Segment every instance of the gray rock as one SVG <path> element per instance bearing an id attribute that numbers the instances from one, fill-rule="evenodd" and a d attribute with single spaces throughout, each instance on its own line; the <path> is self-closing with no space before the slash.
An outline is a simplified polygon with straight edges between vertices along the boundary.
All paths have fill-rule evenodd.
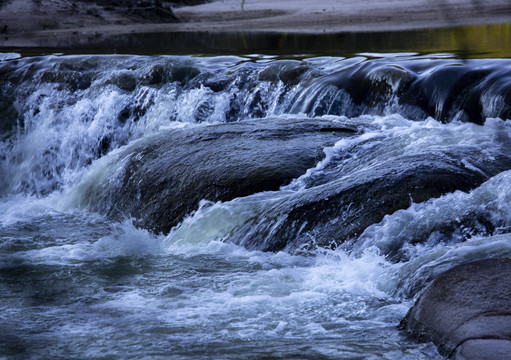
<path id="1" fill-rule="evenodd" d="M 418 203 L 458 190 L 469 191 L 500 172 L 511 168 L 511 158 L 497 152 L 487 157 L 482 156 L 479 150 L 468 147 L 457 146 L 438 150 L 425 151 L 419 154 L 398 156 L 382 163 L 372 165 L 344 176 L 337 174 L 335 168 L 326 176 L 329 180 L 321 184 L 293 194 L 270 209 L 262 216 L 248 223 L 231 236 L 231 240 L 250 248 L 272 251 L 277 251 L 285 248 L 289 250 L 306 246 L 335 247 L 358 236 L 369 226 L 382 220 L 384 216 L 409 207 L 413 202 Z M 467 168 L 464 164 L 464 159 L 475 166 Z"/>
<path id="2" fill-rule="evenodd" d="M 131 145 L 116 155 L 120 160 L 107 179 L 92 179 L 79 202 L 84 207 L 104 213 L 115 219 L 134 217 L 136 225 L 160 233 L 167 233 L 186 216 L 197 209 L 201 200 L 226 201 L 265 191 L 278 190 L 281 186 L 302 175 L 324 157 L 323 149 L 341 139 L 358 134 L 363 125 L 345 124 L 319 119 L 259 119 L 234 123 L 203 126 L 175 130 L 142 139 L 138 144 Z M 334 162 L 330 164 L 302 190 L 283 193 L 265 211 L 232 230 L 229 237 L 232 242 L 254 249 L 266 251 L 293 250 L 311 246 L 334 247 L 358 236 L 369 226 L 382 220 L 384 216 L 409 207 L 412 202 L 419 203 L 457 190 L 469 191 L 500 172 L 511 168 L 511 158 L 507 146 L 497 146 L 484 152 L 472 146 L 447 146 L 412 154 L 398 156 L 348 172 Z"/>
<path id="3" fill-rule="evenodd" d="M 411 309 L 401 324 L 402 328 L 407 329 L 416 340 L 423 342 L 433 341 L 441 354 L 458 359 L 508 359 L 511 352 L 511 258 L 491 259 L 472 262 L 455 267 L 442 274 L 429 285 Z"/>
<path id="4" fill-rule="evenodd" d="M 80 202 L 91 209 L 105 213 L 114 218 L 134 217 L 136 225 L 156 232 L 167 233 L 187 215 L 198 208 L 200 200 L 225 201 L 259 192 L 275 190 L 302 174 L 324 157 L 323 149 L 344 137 L 355 135 L 359 131 L 356 125 L 345 125 L 327 120 L 309 119 L 259 119 L 234 123 L 203 126 L 171 131 L 143 141 L 124 151 L 122 169 L 116 179 L 101 183 L 92 183 L 85 192 L 87 197 Z"/>
<path id="5" fill-rule="evenodd" d="M 475 340 L 468 340 L 458 347 L 454 356 L 454 359 L 461 360 L 508 360 L 511 356 L 511 342 L 508 340 L 484 339 L 477 339 Z"/>

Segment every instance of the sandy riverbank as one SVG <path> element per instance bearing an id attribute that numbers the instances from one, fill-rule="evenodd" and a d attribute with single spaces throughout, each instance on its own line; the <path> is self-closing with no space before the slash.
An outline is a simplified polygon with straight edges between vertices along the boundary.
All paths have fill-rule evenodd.
<path id="1" fill-rule="evenodd" d="M 153 16 L 151 12 L 130 11 L 120 8 L 100 6 L 92 1 L 44 0 L 3 0 L 0 10 L 0 48 L 35 47 L 67 48 L 77 44 L 84 44 L 114 36 L 153 33 L 164 33 L 170 35 L 180 33 L 219 33 L 223 32 L 252 34 L 259 33 L 322 34 L 364 32 L 382 32 L 486 24 L 511 23 L 511 3 L 507 0 L 392 0 L 386 1 L 364 0 L 324 0 L 312 2 L 308 0 L 287 0 L 283 1 L 261 0 L 246 0 L 242 10 L 240 0 L 214 0 L 208 3 L 190 6 L 176 6 L 176 2 L 171 3 L 163 1 L 157 3 L 177 17 L 159 14 Z"/>
<path id="2" fill-rule="evenodd" d="M 183 27 L 192 30 L 273 31 L 271 32 L 323 33 L 374 31 L 387 31 L 460 25 L 470 25 L 486 23 L 511 22 L 511 3 L 506 0 L 473 1 L 461 0 L 394 0 L 386 1 L 364 0 L 323 0 L 319 1 L 301 0 L 276 1 L 272 0 L 246 0 L 243 12 L 239 0 L 218 0 L 203 5 L 176 9 L 175 14 L 184 21 Z"/>

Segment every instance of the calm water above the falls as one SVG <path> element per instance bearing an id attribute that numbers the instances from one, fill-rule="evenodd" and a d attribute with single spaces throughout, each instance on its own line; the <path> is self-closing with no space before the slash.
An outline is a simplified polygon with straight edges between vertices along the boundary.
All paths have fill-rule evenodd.
<path id="1" fill-rule="evenodd" d="M 433 278 L 454 265 L 472 260 L 511 255 L 511 171 L 508 167 L 511 143 L 511 59 L 460 59 L 448 54 L 425 55 L 407 54 L 362 54 L 348 58 L 330 57 L 218 56 L 214 57 L 170 56 L 55 56 L 21 57 L 13 53 L 0 55 L 0 358 L 155 358 L 410 359 L 440 358 L 433 344 L 417 344 L 396 328 L 418 295 Z M 132 150 L 166 133 L 265 118 L 281 120 L 313 118 L 344 125 L 356 124 L 361 131 L 326 148 L 318 163 L 279 190 L 262 192 L 224 202 L 203 202 L 166 235 L 135 227 L 129 212 L 115 219 L 102 210 L 116 206 L 115 202 L 91 206 L 97 199 L 91 188 L 98 183 L 115 186 Z M 275 252 L 260 251 L 275 240 L 275 233 L 259 231 L 280 224 L 286 231 L 287 203 L 293 201 L 292 211 L 341 184 L 357 184 L 391 163 L 390 175 L 406 168 L 427 154 L 440 162 L 448 155 L 449 161 L 483 179 L 468 190 L 449 191 L 441 196 L 419 201 L 388 214 L 349 238 L 332 238 L 332 246 L 313 246 L 316 239 L 328 237 L 357 204 L 331 209 L 318 227 L 301 226 L 292 245 Z M 367 205 L 362 216 L 371 218 L 373 209 Z M 246 234 L 263 238 L 247 240 Z"/>

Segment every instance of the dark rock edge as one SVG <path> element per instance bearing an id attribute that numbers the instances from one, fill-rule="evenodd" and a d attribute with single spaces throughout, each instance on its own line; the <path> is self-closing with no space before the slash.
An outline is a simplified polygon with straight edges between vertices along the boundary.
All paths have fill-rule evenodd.
<path id="1" fill-rule="evenodd" d="M 455 266 L 437 277 L 425 290 L 399 325 L 400 329 L 407 331 L 411 338 L 419 342 L 433 342 L 437 347 L 440 354 L 448 358 L 461 359 L 492 359 L 499 360 L 509 359 L 511 352 L 511 258 L 495 258 L 475 261 Z"/>

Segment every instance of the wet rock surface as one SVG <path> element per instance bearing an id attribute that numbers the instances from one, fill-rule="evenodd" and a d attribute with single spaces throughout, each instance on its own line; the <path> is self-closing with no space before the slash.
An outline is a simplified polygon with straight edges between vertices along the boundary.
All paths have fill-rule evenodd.
<path id="1" fill-rule="evenodd" d="M 349 174 L 337 174 L 334 167 L 326 177 L 331 181 L 295 193 L 275 206 L 261 218 L 255 219 L 253 223 L 248 223 L 234 235 L 235 241 L 250 248 L 274 251 L 297 248 L 307 245 L 334 248 L 362 233 L 368 226 L 380 222 L 384 216 L 409 207 L 413 202 L 418 203 L 458 190 L 468 191 L 476 187 L 494 175 L 511 167 L 511 158 L 504 155 L 483 159 L 477 150 L 459 148 L 440 151 L 430 151 L 415 155 L 400 156 Z M 463 161 L 468 159 L 476 166 L 468 169 Z"/>
<path id="2" fill-rule="evenodd" d="M 402 328 L 410 332 L 412 336 L 419 341 L 424 342 L 433 341 L 438 348 L 441 354 L 457 359 L 508 359 L 511 349 L 511 258 L 491 259 L 472 262 L 455 267 L 442 274 L 424 291 L 401 324 Z"/>
<path id="3" fill-rule="evenodd" d="M 495 63 L 484 67 L 472 67 L 462 62 L 447 64 L 438 61 L 434 63 L 405 63 L 400 67 L 390 64 L 374 62 L 354 67 L 349 67 L 327 77 L 324 81 L 349 94 L 351 104 L 349 117 L 365 113 L 380 112 L 391 104 L 399 104 L 393 108 L 408 118 L 417 119 L 431 117 L 445 123 L 455 120 L 483 124 L 486 118 L 491 117 L 509 118 L 511 113 L 510 100 L 511 93 L 507 85 L 509 77 L 504 64 Z M 498 93 L 502 97 L 490 105 L 484 99 Z M 326 112 L 334 113 L 339 110 L 334 106 L 330 106 Z M 323 115 L 325 110 L 314 110 L 314 115 Z M 343 104 L 335 104 L 340 108 Z"/>
<path id="4" fill-rule="evenodd" d="M 262 119 L 173 130 L 153 137 L 127 149 L 112 180 L 95 182 L 84 193 L 88 195 L 87 207 L 118 219 L 133 217 L 137 226 L 159 233 L 167 233 L 187 216 L 198 209 L 201 200 L 226 201 L 266 191 L 273 191 L 306 173 L 324 157 L 324 148 L 344 138 L 358 135 L 366 125 L 347 124 L 319 119 Z M 249 219 L 231 232 L 231 241 L 249 248 L 267 251 L 292 250 L 314 247 L 336 247 L 360 235 L 368 226 L 378 223 L 388 214 L 454 191 L 470 191 L 498 173 L 511 168 L 508 141 L 504 141 L 485 152 L 470 146 L 449 145 L 416 153 L 392 157 L 377 164 L 361 158 L 362 166 L 351 170 L 338 166 L 333 159 L 316 177 L 307 177 L 306 187 L 297 190 L 281 192 L 277 200 L 262 213 Z M 481 217 L 479 213 L 472 213 L 459 220 L 469 225 Z M 389 249 L 388 254 L 390 260 L 400 261 L 400 252 Z M 483 231 L 492 232 L 491 223 Z M 430 231 L 446 230 L 434 228 Z"/>
<path id="5" fill-rule="evenodd" d="M 94 195 L 93 208 L 108 213 L 111 217 L 133 216 L 138 226 L 157 232 L 167 232 L 188 214 L 198 208 L 200 200 L 225 201 L 263 191 L 278 190 L 280 186 L 303 174 L 307 169 L 313 167 L 324 155 L 323 148 L 332 145 L 339 139 L 356 134 L 359 130 L 356 126 L 345 125 L 325 120 L 306 120 L 261 119 L 228 124 L 220 124 L 172 131 L 138 147 L 128 155 L 120 181 L 112 187 L 105 183 L 106 190 L 91 190 Z"/>

